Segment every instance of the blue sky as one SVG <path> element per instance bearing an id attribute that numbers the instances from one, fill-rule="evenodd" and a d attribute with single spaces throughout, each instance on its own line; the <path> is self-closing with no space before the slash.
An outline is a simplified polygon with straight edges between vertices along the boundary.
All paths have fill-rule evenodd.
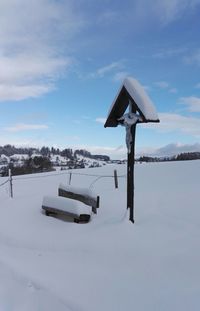
<path id="1" fill-rule="evenodd" d="M 200 0 L 135 0 L 130 1 L 106 0 L 97 1 L 89 0 L 1 0 L 0 5 L 0 120 L 0 145 L 11 144 L 22 146 L 41 146 L 45 145 L 63 148 L 67 147 L 88 149 L 93 153 L 103 153 L 115 158 L 124 157 L 126 153 L 124 127 L 104 129 L 103 124 L 113 100 L 125 76 L 132 76 L 142 84 L 155 105 L 161 120 L 160 124 L 137 125 L 137 154 L 171 154 L 179 152 L 200 150 L 200 35 Z"/>

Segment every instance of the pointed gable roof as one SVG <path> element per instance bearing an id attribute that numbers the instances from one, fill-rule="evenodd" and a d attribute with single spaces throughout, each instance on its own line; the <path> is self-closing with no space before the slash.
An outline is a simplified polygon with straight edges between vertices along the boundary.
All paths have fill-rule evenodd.
<path id="1" fill-rule="evenodd" d="M 128 76 L 124 81 L 111 107 L 106 121 L 104 127 L 115 127 L 119 124 L 118 119 L 123 116 L 129 104 L 129 101 L 131 101 L 133 106 L 133 112 L 138 113 L 142 119 L 141 123 L 142 122 L 159 122 L 158 116 L 155 109 L 154 105 L 151 100 L 146 93 L 143 87 L 139 83 L 138 81 Z"/>

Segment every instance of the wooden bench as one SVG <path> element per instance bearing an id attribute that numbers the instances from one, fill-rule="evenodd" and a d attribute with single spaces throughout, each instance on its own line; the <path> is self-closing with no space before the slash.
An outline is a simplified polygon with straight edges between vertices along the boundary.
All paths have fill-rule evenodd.
<path id="1" fill-rule="evenodd" d="M 91 216 L 91 212 L 88 206 L 80 202 L 74 201 L 76 200 L 69 199 L 62 197 L 48 196 L 44 196 L 42 204 L 42 208 L 47 216 L 52 216 L 56 215 L 61 216 L 63 215 L 68 217 L 72 219 L 77 223 L 82 222 L 89 222 Z"/>
<path id="2" fill-rule="evenodd" d="M 87 205 L 92 207 L 92 212 L 96 214 L 97 212 L 97 208 L 99 208 L 100 201 L 100 197 L 99 196 L 95 196 L 91 189 L 85 188 L 81 188 L 68 185 L 68 186 L 65 185 L 60 183 L 58 191 L 58 195 L 62 197 L 68 198 L 79 201 Z"/>

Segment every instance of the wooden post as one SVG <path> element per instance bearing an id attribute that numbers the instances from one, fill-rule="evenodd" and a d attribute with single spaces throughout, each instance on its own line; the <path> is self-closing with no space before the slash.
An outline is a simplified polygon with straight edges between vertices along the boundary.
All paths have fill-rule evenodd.
<path id="1" fill-rule="evenodd" d="M 9 169 L 9 175 L 10 189 L 10 197 L 13 198 L 13 189 L 12 178 L 11 169 Z"/>
<path id="2" fill-rule="evenodd" d="M 115 187 L 117 190 L 118 186 L 118 181 L 117 170 L 114 170 L 114 177 Z"/>
<path id="3" fill-rule="evenodd" d="M 71 184 L 72 174 L 72 172 L 70 172 L 69 181 L 69 186 Z"/>
<path id="4" fill-rule="evenodd" d="M 135 153 L 135 138 L 136 128 L 136 124 L 132 125 L 131 127 L 132 141 L 131 148 L 130 152 L 128 154 L 127 173 L 127 210 L 128 208 L 130 209 L 129 220 L 134 223 L 134 171 Z"/>

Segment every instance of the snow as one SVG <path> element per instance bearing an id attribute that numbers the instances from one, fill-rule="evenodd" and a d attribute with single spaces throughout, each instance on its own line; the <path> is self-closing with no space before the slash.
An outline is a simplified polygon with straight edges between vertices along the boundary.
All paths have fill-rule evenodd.
<path id="1" fill-rule="evenodd" d="M 80 202 L 67 198 L 52 196 L 45 196 L 43 199 L 43 201 L 42 206 L 49 207 L 60 210 L 75 214 L 79 216 L 82 214 L 86 214 L 90 215 L 91 213 L 91 209 L 86 205 Z"/>
<path id="2" fill-rule="evenodd" d="M 129 94 L 134 100 L 146 119 L 146 120 L 150 120 L 154 121 L 158 120 L 158 116 L 155 108 L 153 103 L 149 97 L 148 96 L 144 89 L 137 80 L 130 77 L 129 77 L 124 80 L 124 86 L 128 92 Z"/>
<path id="3" fill-rule="evenodd" d="M 61 164 L 59 165 L 66 164 L 68 164 L 66 163 L 70 160 L 68 160 L 64 157 L 60 155 L 56 154 L 58 155 L 52 155 L 51 153 L 51 157 L 49 158 L 51 158 L 51 162 Z"/>
<path id="4" fill-rule="evenodd" d="M 34 152 L 36 153 L 34 153 L 29 157 L 31 158 L 40 157 L 44 156 L 42 154 L 38 153 Z"/>
<path id="5" fill-rule="evenodd" d="M 77 158 L 78 160 L 82 160 L 84 163 L 85 167 L 87 167 L 91 166 L 91 165 L 95 167 L 99 167 L 107 164 L 107 162 L 102 160 L 92 158 L 88 158 L 88 157 L 77 154 Z"/>
<path id="6" fill-rule="evenodd" d="M 25 160 L 29 159 L 29 155 L 27 154 L 13 154 L 15 155 L 11 155 L 10 158 L 10 159 L 17 160 Z"/>
<path id="7" fill-rule="evenodd" d="M 139 82 L 135 79 L 131 77 L 126 77 L 128 78 L 125 78 L 115 99 L 112 105 L 108 115 L 109 115 L 112 110 L 119 95 L 123 87 L 125 87 L 130 96 L 134 99 L 135 102 L 147 121 L 157 121 L 159 120 L 155 107 L 153 103 Z"/>
<path id="8" fill-rule="evenodd" d="M 95 190 L 100 196 L 101 204 L 97 215 L 93 215 L 91 221 L 87 224 L 76 224 L 52 217 L 46 217 L 41 210 L 43 195 L 52 196 L 56 195 L 59 183 L 67 184 L 69 174 L 51 176 L 42 174 L 14 177 L 13 181 L 14 199 L 9 199 L 8 194 L 8 184 L 0 188 L 0 310 L 19 311 L 33 311 L 37 310 L 60 311 L 108 311 L 113 310 L 120 311 L 125 310 L 150 311 L 187 310 L 198 311 L 200 303 L 199 269 L 200 255 L 199 239 L 200 235 L 200 212 L 199 205 L 200 161 L 193 161 L 143 164 L 135 166 L 135 224 L 129 223 L 126 208 L 126 177 L 119 178 L 119 188 L 115 190 L 113 176 L 113 170 L 117 169 L 119 177 L 126 173 L 126 165 L 111 165 L 101 168 L 76 170 L 75 172 L 108 176 L 100 179 L 94 184 Z M 79 187 L 88 187 L 96 177 L 73 174 L 72 185 Z M 0 183 L 7 180 L 2 176 Z"/>
<path id="9" fill-rule="evenodd" d="M 68 185 L 66 186 L 65 184 L 61 183 L 59 186 L 59 188 L 70 192 L 75 193 L 86 196 L 89 196 L 95 199 L 96 199 L 97 196 L 91 188 L 78 187 L 76 186 Z"/>
<path id="10" fill-rule="evenodd" d="M 123 121 L 123 125 L 127 126 L 131 126 L 137 123 L 137 121 L 142 121 L 141 117 L 138 115 L 134 113 L 129 112 L 129 113 L 124 114 L 120 119 L 119 117 L 119 121 Z"/>
<path id="11" fill-rule="evenodd" d="M 6 156 L 2 154 L 1 156 L 0 154 L 0 163 L 3 164 L 8 164 L 10 161 L 9 157 Z"/>
<path id="12" fill-rule="evenodd" d="M 131 148 L 133 140 L 132 131 L 132 125 L 136 124 L 138 121 L 142 121 L 141 117 L 134 113 L 130 112 L 125 114 L 120 118 L 119 117 L 119 121 L 123 121 L 124 122 L 120 123 L 123 127 L 124 125 L 126 129 L 126 145 L 129 153 L 131 152 Z"/>

